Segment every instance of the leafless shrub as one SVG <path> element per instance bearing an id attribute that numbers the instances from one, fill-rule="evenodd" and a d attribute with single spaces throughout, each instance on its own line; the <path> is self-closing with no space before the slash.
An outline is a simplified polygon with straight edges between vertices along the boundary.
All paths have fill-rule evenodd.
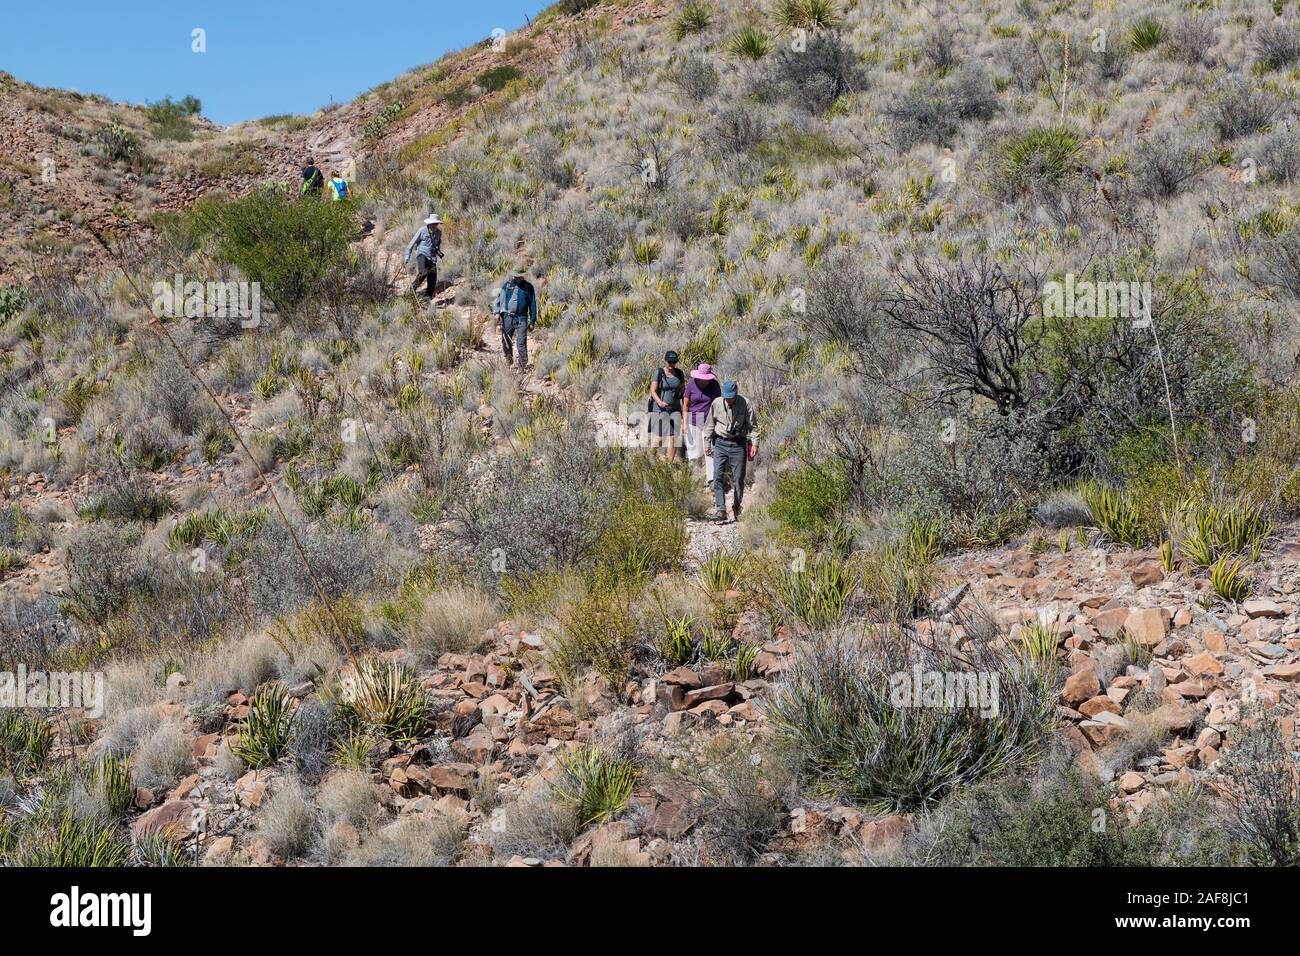
<path id="1" fill-rule="evenodd" d="M 1172 58 L 1194 67 L 1203 64 L 1209 51 L 1217 42 L 1217 25 L 1208 16 L 1186 16 L 1179 17 L 1169 32 L 1165 47 Z"/>
<path id="2" fill-rule="evenodd" d="M 1204 109 L 1207 118 L 1218 135 L 1225 140 L 1234 139 L 1261 131 L 1271 123 L 1281 110 L 1283 102 L 1276 94 L 1239 75 L 1233 75 L 1224 79 L 1212 93 Z"/>
<path id="3" fill-rule="evenodd" d="M 1150 198 L 1166 199 L 1175 196 L 1196 179 L 1212 162 L 1206 148 L 1172 132 L 1160 131 L 1141 141 L 1134 151 L 1133 173 L 1137 190 Z"/>
<path id="4" fill-rule="evenodd" d="M 1257 707 L 1242 716 L 1230 745 L 1215 767 L 1227 783 L 1228 798 L 1232 812 L 1232 828 L 1240 841 L 1246 845 L 1253 862 L 1259 865 L 1294 866 L 1300 863 L 1300 763 L 1290 752 L 1280 724 L 1273 716 Z"/>
<path id="5" fill-rule="evenodd" d="M 1252 48 L 1259 62 L 1269 69 L 1274 70 L 1289 66 L 1300 59 L 1300 31 L 1295 26 L 1282 22 L 1273 22 L 1261 26 L 1252 37 Z"/>

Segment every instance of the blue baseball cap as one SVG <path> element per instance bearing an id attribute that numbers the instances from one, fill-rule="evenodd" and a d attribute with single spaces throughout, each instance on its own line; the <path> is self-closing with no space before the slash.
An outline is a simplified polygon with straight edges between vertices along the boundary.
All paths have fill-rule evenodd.
<path id="1" fill-rule="evenodd" d="M 736 398 L 738 394 L 738 388 L 737 383 L 733 380 L 723 381 L 721 388 L 721 394 L 724 399 L 729 399 Z"/>

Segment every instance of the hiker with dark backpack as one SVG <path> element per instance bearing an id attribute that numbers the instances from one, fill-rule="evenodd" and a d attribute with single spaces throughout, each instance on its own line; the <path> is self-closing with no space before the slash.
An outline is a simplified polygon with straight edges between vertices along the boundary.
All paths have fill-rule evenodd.
<path id="1" fill-rule="evenodd" d="M 416 277 L 411 286 L 411 293 L 416 294 L 422 282 L 426 283 L 425 297 L 431 301 L 434 297 L 437 281 L 438 259 L 444 256 L 441 250 L 442 234 L 439 227 L 442 221 L 435 213 L 424 220 L 424 226 L 413 236 L 404 253 L 403 262 L 409 261 L 413 251 L 416 256 Z"/>
<path id="2" fill-rule="evenodd" d="M 535 328 L 537 317 L 537 306 L 535 290 L 528 278 L 529 266 L 526 260 L 519 259 L 510 278 L 501 286 L 493 306 L 501 332 L 502 349 L 507 365 L 514 364 L 514 348 L 518 348 L 518 368 L 522 369 L 528 364 L 527 347 L 527 334 Z"/>
<path id="3" fill-rule="evenodd" d="M 737 382 L 725 381 L 722 385 L 720 397 L 712 402 L 704 428 L 705 454 L 714 460 L 714 487 L 715 504 L 714 521 L 725 521 L 725 477 L 730 473 L 733 490 L 733 518 L 739 521 L 748 462 L 757 454 L 758 425 L 757 417 L 751 402 L 739 395 Z"/>
<path id="4" fill-rule="evenodd" d="M 686 383 L 684 373 L 677 368 L 678 354 L 670 350 L 665 355 L 664 365 L 657 369 L 651 381 L 649 402 L 648 402 L 650 442 L 652 447 L 667 445 L 666 457 L 670 461 L 675 460 L 682 433 L 683 399 Z"/>
<path id="5" fill-rule="evenodd" d="M 308 157 L 306 166 L 302 168 L 302 180 L 301 195 L 304 199 L 310 196 L 317 198 L 321 196 L 324 185 L 324 173 L 316 166 L 314 158 Z"/>

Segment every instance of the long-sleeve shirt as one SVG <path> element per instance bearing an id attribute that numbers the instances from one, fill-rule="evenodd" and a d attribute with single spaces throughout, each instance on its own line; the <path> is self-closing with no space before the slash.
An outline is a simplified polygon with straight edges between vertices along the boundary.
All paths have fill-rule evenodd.
<path id="1" fill-rule="evenodd" d="M 726 399 L 719 397 L 712 402 L 703 428 L 705 449 L 711 449 L 715 440 L 728 440 L 743 444 L 747 440 L 756 441 L 758 436 L 758 423 L 756 414 L 751 402 L 742 396 L 738 396 L 733 405 L 728 405 Z"/>
<path id="2" fill-rule="evenodd" d="M 527 317 L 529 330 L 535 326 L 537 319 L 537 304 L 534 286 L 525 280 L 510 279 L 499 289 L 493 305 L 493 313 L 497 315 L 509 315 L 515 318 Z M 513 290 L 518 290 L 518 295 L 512 295 Z"/>
<path id="3" fill-rule="evenodd" d="M 409 260 L 414 249 L 416 254 L 432 260 L 440 256 L 442 235 L 440 230 L 434 231 L 423 225 L 412 238 L 405 251 L 403 261 Z"/>

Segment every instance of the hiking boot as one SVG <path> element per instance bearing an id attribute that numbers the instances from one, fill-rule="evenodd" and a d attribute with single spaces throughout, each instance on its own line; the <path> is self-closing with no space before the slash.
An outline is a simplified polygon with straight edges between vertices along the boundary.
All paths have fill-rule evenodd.
<path id="1" fill-rule="evenodd" d="M 733 520 L 738 521 L 740 520 L 742 511 L 742 506 L 739 504 L 735 504 L 732 509 L 733 513 Z"/>
<path id="2" fill-rule="evenodd" d="M 710 519 L 711 520 L 718 523 L 724 523 L 728 520 L 725 511 L 718 510 L 720 511 L 715 511 L 711 514 Z"/>

